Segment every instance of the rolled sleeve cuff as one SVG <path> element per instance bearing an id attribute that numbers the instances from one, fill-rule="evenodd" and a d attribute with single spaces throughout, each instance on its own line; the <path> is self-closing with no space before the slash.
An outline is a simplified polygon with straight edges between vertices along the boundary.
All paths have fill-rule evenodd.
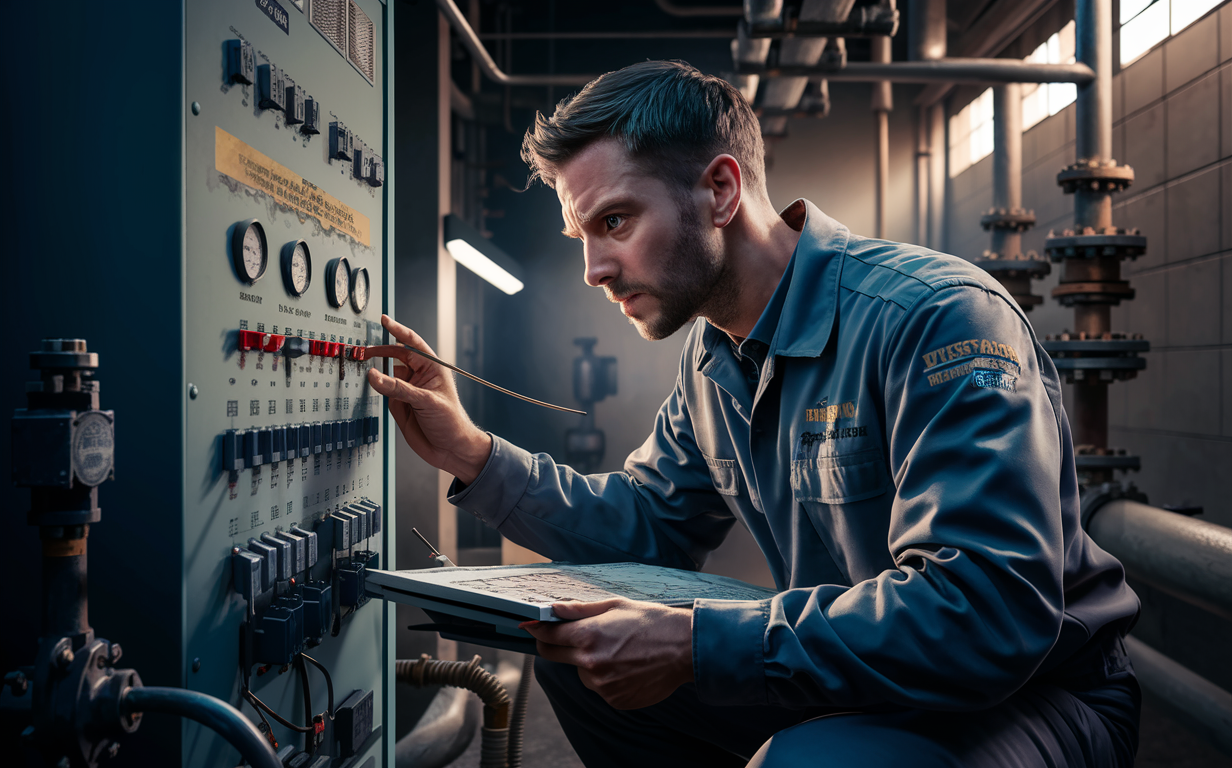
<path id="1" fill-rule="evenodd" d="M 508 516 L 524 495 L 529 485 L 534 467 L 533 457 L 530 453 L 491 433 L 492 449 L 488 459 L 481 472 L 468 487 L 455 478 L 448 491 L 447 501 L 471 513 L 492 527 L 498 527 Z"/>
<path id="2" fill-rule="evenodd" d="M 769 622 L 770 601 L 738 601 L 697 599 L 694 603 L 692 630 L 694 677 L 701 702 L 712 705 L 747 705 L 768 703 L 764 669 L 764 640 Z"/>

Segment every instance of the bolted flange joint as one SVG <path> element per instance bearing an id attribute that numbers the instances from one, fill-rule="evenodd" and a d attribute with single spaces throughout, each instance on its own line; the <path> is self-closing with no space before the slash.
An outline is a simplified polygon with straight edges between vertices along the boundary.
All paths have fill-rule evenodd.
<path id="1" fill-rule="evenodd" d="M 1100 161 L 1083 159 L 1074 164 L 1063 169 L 1058 173 L 1057 182 L 1068 195 L 1081 190 L 1096 192 L 1119 192 L 1129 187 L 1134 179 L 1134 172 L 1131 166 L 1118 165 L 1115 160 Z"/>
<path id="2" fill-rule="evenodd" d="M 1089 258 L 1112 257 L 1123 259 L 1135 259 L 1146 252 L 1147 238 L 1139 234 L 1138 229 L 1125 229 L 1112 227 L 1099 231 L 1089 227 L 1080 230 L 1066 229 L 1058 233 L 1050 231 L 1044 245 L 1045 255 L 1054 262 L 1059 262 L 1067 258 Z"/>
<path id="3" fill-rule="evenodd" d="M 981 217 L 980 222 L 983 229 L 987 231 L 995 229 L 1021 233 L 1026 231 L 1033 227 L 1036 222 L 1034 211 L 1021 208 L 994 208 L 989 210 Z"/>
<path id="4" fill-rule="evenodd" d="M 1150 344 L 1139 334 L 1132 335 L 1107 333 L 1098 338 L 1088 337 L 1085 333 L 1073 334 L 1066 332 L 1058 335 L 1047 335 L 1041 345 L 1049 354 L 1059 372 L 1065 375 L 1067 383 L 1094 381 L 1107 383 L 1135 378 L 1138 371 L 1146 368 L 1146 360 L 1138 355 L 1149 350 Z"/>

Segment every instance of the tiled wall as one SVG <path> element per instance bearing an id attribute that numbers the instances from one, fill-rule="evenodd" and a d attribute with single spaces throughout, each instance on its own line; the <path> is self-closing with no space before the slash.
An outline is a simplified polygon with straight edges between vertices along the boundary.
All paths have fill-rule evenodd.
<path id="1" fill-rule="evenodd" d="M 1122 267 L 1138 296 L 1113 311 L 1113 330 L 1144 334 L 1152 345 L 1146 370 L 1135 380 L 1110 387 L 1110 444 L 1141 456 L 1143 471 L 1129 476 L 1157 505 L 1192 504 L 1204 507 L 1203 519 L 1232 527 L 1232 2 L 1223 6 L 1121 71 L 1114 79 L 1114 157 L 1136 169 L 1135 185 L 1115 198 L 1114 224 L 1138 228 L 1149 238 L 1147 254 Z M 1024 237 L 1024 247 L 1040 251 L 1048 231 L 1072 225 L 1072 200 L 1055 185 L 1055 172 L 1074 160 L 1074 109 L 1073 105 L 1024 133 L 1024 204 L 1037 212 L 1038 226 Z M 1229 625 L 1140 586 L 1146 610 L 1136 633 L 1226 687 L 1232 687 L 1232 669 L 1213 637 L 1226 638 Z M 951 181 L 948 249 L 967 258 L 978 257 L 989 241 L 977 220 L 991 200 L 991 157 Z M 1055 333 L 1067 327 L 1073 315 L 1049 298 L 1061 265 L 1054 265 L 1054 275 L 1035 283 L 1034 292 L 1047 298 L 1030 316 L 1038 334 Z"/>

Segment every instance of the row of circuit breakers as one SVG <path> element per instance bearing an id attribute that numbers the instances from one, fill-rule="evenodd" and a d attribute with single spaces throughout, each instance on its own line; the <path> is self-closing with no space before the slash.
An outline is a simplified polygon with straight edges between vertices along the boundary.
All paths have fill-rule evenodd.
<path id="1" fill-rule="evenodd" d="M 299 125 L 302 134 L 320 134 L 320 102 L 315 100 L 282 69 L 272 63 L 256 65 L 254 49 L 248 41 L 239 38 L 226 41 L 227 82 L 257 85 L 258 106 L 262 109 L 272 109 L 284 113 L 288 125 Z M 354 178 L 374 187 L 382 186 L 385 172 L 383 159 L 369 148 L 340 121 L 332 121 L 329 126 L 330 158 L 352 161 Z"/>
<path id="2" fill-rule="evenodd" d="M 232 472 L 326 452 L 375 443 L 379 437 L 379 416 L 369 416 L 360 418 L 251 429 L 229 429 L 223 435 L 223 470 Z"/>
<path id="3" fill-rule="evenodd" d="M 299 653 L 318 644 L 326 634 L 337 635 L 341 620 L 368 602 L 365 586 L 367 570 L 379 567 L 379 554 L 363 548 L 368 539 L 382 530 L 382 507 L 365 497 L 315 522 L 311 531 L 293 523 L 288 529 L 249 538 L 246 547 L 233 547 L 231 557 L 235 589 L 248 603 L 240 662 L 245 670 L 256 664 L 278 666 L 290 664 Z M 332 553 L 329 557 L 319 557 L 321 551 Z"/>

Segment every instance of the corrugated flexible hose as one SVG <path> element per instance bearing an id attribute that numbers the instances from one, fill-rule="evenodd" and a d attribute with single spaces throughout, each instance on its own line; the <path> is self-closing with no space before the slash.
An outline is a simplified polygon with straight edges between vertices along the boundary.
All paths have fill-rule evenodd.
<path id="1" fill-rule="evenodd" d="M 520 768 L 522 755 L 524 729 L 530 689 L 530 681 L 533 674 L 534 656 L 527 654 L 524 658 L 522 672 L 511 715 L 508 742 L 508 768 Z"/>
<path id="2" fill-rule="evenodd" d="M 436 660 L 424 655 L 418 660 L 396 660 L 395 672 L 397 681 L 419 687 L 426 685 L 446 685 L 470 690 L 478 695 L 484 706 L 481 734 L 481 751 L 480 768 L 503 768 L 520 763 L 520 743 L 516 757 L 510 754 L 510 718 L 511 702 L 508 692 L 495 675 L 482 669 L 478 654 L 469 662 Z"/>

